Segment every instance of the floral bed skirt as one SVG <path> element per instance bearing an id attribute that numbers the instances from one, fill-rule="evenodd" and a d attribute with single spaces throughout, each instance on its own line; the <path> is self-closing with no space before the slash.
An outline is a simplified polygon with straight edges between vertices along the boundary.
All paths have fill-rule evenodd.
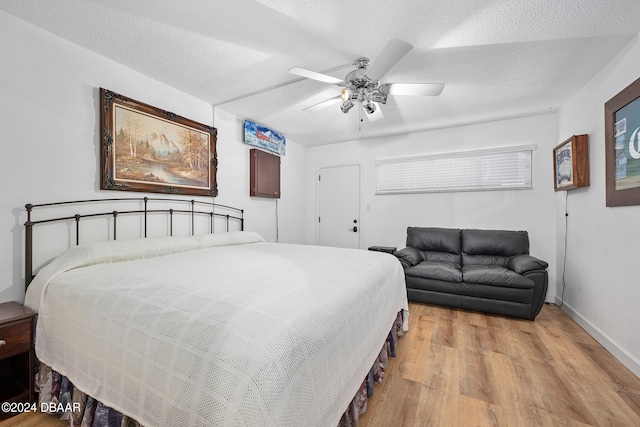
<path id="1" fill-rule="evenodd" d="M 54 371 L 44 363 L 40 363 L 36 375 L 36 390 L 39 394 L 39 408 L 43 404 L 57 408 L 71 408 L 72 410 L 60 413 L 60 419 L 69 420 L 70 427 L 141 427 L 138 422 L 123 414 L 103 404 L 75 388 L 68 378 Z M 373 394 L 374 385 L 382 382 L 389 357 L 396 357 L 396 340 L 403 335 L 403 324 L 408 314 L 405 310 L 399 312 L 382 349 L 351 403 L 341 418 L 338 427 L 358 427 L 358 417 L 366 411 L 368 397 Z"/>

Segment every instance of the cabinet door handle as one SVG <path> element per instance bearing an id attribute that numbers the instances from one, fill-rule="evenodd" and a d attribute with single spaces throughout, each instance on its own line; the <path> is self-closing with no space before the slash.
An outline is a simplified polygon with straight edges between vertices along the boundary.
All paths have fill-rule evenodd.
<path id="1" fill-rule="evenodd" d="M 6 341 L 4 340 L 0 340 L 0 347 L 4 346 L 6 343 Z"/>

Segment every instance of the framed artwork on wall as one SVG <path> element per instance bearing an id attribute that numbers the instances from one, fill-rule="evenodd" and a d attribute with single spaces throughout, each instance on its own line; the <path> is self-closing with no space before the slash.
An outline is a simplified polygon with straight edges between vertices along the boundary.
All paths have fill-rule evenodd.
<path id="1" fill-rule="evenodd" d="M 575 135 L 564 141 L 553 149 L 554 165 L 554 187 L 555 191 L 563 191 L 590 186 L 589 160 L 588 147 L 588 135 L 583 135 Z"/>
<path id="2" fill-rule="evenodd" d="M 100 92 L 101 106 L 100 112 L 101 134 L 101 189 L 206 196 L 217 196 L 217 157 L 216 150 L 217 132 L 216 128 L 208 126 L 101 88 Z"/>
<path id="3" fill-rule="evenodd" d="M 606 196 L 606 206 L 611 207 L 619 206 L 640 205 L 640 78 L 605 103 Z"/>
<path id="4" fill-rule="evenodd" d="M 286 138 L 278 132 L 263 125 L 248 120 L 244 120 L 244 142 L 247 144 L 264 149 L 278 155 L 284 156 L 286 153 Z"/>

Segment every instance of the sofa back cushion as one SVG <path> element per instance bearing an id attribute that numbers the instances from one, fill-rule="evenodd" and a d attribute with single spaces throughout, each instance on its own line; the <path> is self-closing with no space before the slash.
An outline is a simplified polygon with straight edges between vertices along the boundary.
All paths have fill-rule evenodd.
<path id="1" fill-rule="evenodd" d="M 528 233 L 525 231 L 481 230 L 461 229 L 462 261 L 462 265 L 495 265 L 506 267 L 510 257 L 519 254 L 529 254 L 529 244 Z"/>
<path id="2" fill-rule="evenodd" d="M 415 248 L 420 252 L 425 260 L 432 261 L 448 262 L 461 265 L 461 251 L 460 230 L 456 229 L 425 227 L 407 227 L 407 235 L 406 246 Z"/>

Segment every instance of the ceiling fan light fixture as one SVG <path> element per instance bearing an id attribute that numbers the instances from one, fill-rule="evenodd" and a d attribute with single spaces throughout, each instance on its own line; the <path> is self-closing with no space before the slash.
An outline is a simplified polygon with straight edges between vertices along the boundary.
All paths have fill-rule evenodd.
<path id="1" fill-rule="evenodd" d="M 371 101 L 377 103 L 386 104 L 387 96 L 386 94 L 379 91 L 375 91 L 371 96 Z"/>
<path id="2" fill-rule="evenodd" d="M 354 104 L 352 100 L 348 99 L 347 101 L 343 102 L 343 104 L 341 106 L 341 111 L 346 114 L 352 107 L 353 109 Z"/>
<path id="3" fill-rule="evenodd" d="M 413 48 L 412 44 L 396 39 L 391 39 L 372 63 L 367 57 L 357 58 L 353 64 L 356 68 L 349 72 L 343 80 L 328 75 L 297 67 L 290 69 L 290 73 L 301 77 L 339 86 L 343 88 L 340 94 L 304 110 L 318 109 L 333 103 L 341 103 L 341 111 L 346 114 L 357 103 L 361 103 L 369 121 L 375 121 L 383 118 L 381 103 L 383 106 L 390 95 L 417 96 L 439 96 L 444 87 L 444 83 L 380 83 L 380 79 L 392 68 Z"/>
<path id="4" fill-rule="evenodd" d="M 362 103 L 363 108 L 367 114 L 373 114 L 376 110 L 376 106 L 373 102 L 369 101 L 366 101 Z"/>
<path id="5" fill-rule="evenodd" d="M 342 90 L 341 97 L 343 102 L 345 102 L 350 99 L 351 95 L 349 89 L 345 88 Z"/>
<path id="6" fill-rule="evenodd" d="M 361 94 L 360 91 L 357 91 L 352 88 L 351 89 L 347 88 L 344 88 L 341 93 L 341 95 L 343 102 L 345 102 L 349 100 L 356 101 L 360 101 Z"/>

